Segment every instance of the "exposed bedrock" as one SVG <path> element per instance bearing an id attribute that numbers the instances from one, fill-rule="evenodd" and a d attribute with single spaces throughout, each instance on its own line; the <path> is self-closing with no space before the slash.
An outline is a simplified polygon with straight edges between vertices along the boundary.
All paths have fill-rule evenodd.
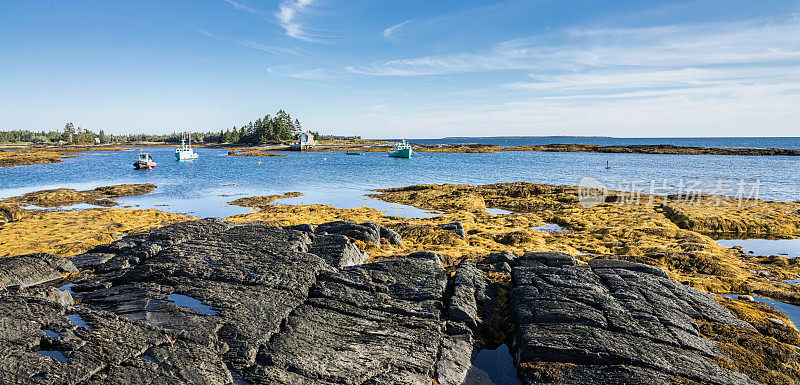
<path id="1" fill-rule="evenodd" d="M 397 232 L 372 222 L 367 222 L 360 224 L 344 221 L 335 221 L 318 225 L 316 229 L 316 234 L 336 234 L 346 236 L 352 239 L 359 240 L 366 243 L 367 242 L 380 246 L 382 238 L 386 239 L 390 244 L 398 244 L 403 240 Z"/>
<path id="2" fill-rule="evenodd" d="M 0 282 L 9 282 L 6 290 L 0 289 L 0 383 L 43 384 L 421 384 L 462 385 L 479 346 L 509 343 L 521 378 L 531 384 L 572 384 L 669 383 L 678 379 L 711 384 L 753 384 L 746 376 L 719 367 L 713 360 L 720 355 L 713 341 L 700 337 L 695 319 L 750 328 L 707 295 L 669 280 L 662 270 L 629 262 L 596 260 L 581 266 L 569 255 L 557 253 L 494 253 L 483 259 L 486 264 L 461 264 L 453 271 L 444 270 L 440 256 L 430 252 L 415 252 L 400 259 L 364 264 L 366 255 L 355 246 L 356 240 L 402 242 L 375 225 L 338 222 L 314 226 L 273 227 L 260 224 L 232 224 L 223 220 L 209 219 L 180 223 L 127 237 L 69 260 L 43 254 L 0 259 Z M 76 276 L 77 269 L 83 271 L 70 293 L 41 283 Z"/>
<path id="3" fill-rule="evenodd" d="M 719 355 L 713 342 L 700 337 L 694 318 L 745 327 L 750 326 L 734 317 L 709 295 L 670 280 L 658 271 L 640 265 L 614 262 L 596 262 L 589 266 L 577 266 L 568 255 L 555 253 L 529 253 L 520 258 L 520 267 L 513 268 L 514 287 L 511 298 L 517 329 L 514 340 L 515 357 L 522 376 L 529 383 L 583 384 L 640 383 L 672 383 L 676 378 L 709 384 L 755 384 L 744 375 L 721 368 L 712 359 Z"/>

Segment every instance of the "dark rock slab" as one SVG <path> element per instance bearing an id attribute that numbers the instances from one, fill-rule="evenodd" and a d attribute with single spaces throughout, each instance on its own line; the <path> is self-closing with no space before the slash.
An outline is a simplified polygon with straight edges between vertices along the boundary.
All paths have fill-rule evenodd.
<path id="1" fill-rule="evenodd" d="M 398 245 L 402 243 L 402 236 L 397 232 L 391 229 L 387 228 L 383 226 L 380 226 L 380 237 L 387 240 L 391 245 Z"/>
<path id="2" fill-rule="evenodd" d="M 514 287 L 511 298 L 517 330 L 514 339 L 517 363 L 523 368 L 551 363 L 562 369 L 564 363 L 573 366 L 559 381 L 540 381 L 529 375 L 529 383 L 599 384 L 640 383 L 673 377 L 709 384 L 755 384 L 744 375 L 721 368 L 712 359 L 719 354 L 712 341 L 700 337 L 694 318 L 743 326 L 750 326 L 736 318 L 709 295 L 677 283 L 652 272 L 639 265 L 609 264 L 596 267 L 579 266 L 560 255 L 525 255 L 513 272 Z"/>
<path id="3" fill-rule="evenodd" d="M 487 264 L 505 263 L 512 264 L 516 262 L 519 256 L 514 253 L 507 251 L 501 252 L 494 252 L 487 255 L 482 260 Z"/>
<path id="4" fill-rule="evenodd" d="M 516 264 L 520 266 L 530 267 L 533 266 L 544 266 L 555 267 L 572 266 L 577 265 L 577 261 L 569 254 L 558 252 L 530 252 L 521 256 L 516 260 Z"/>
<path id="5" fill-rule="evenodd" d="M 469 357 L 472 351 L 471 335 L 466 333 L 451 337 L 443 333 L 443 298 L 447 282 L 447 276 L 437 257 L 431 253 L 419 253 L 409 259 L 375 263 L 345 268 L 338 272 L 322 272 L 306 302 L 291 313 L 280 333 L 276 334 L 258 355 L 257 363 L 242 374 L 246 382 L 280 384 L 430 384 L 432 378 L 443 384 L 461 384 L 468 368 Z"/>
<path id="6" fill-rule="evenodd" d="M 5 286 L 11 286 L 18 285 L 23 287 L 36 285 L 55 280 L 62 279 L 65 274 L 77 272 L 77 268 L 67 259 L 55 255 L 42 253 L 24 255 L 0 258 L 0 285 Z"/>
<path id="7" fill-rule="evenodd" d="M 160 378 L 178 379 L 167 383 L 214 384 L 228 384 L 230 379 L 224 364 L 215 352 L 204 346 L 185 341 L 175 335 L 175 346 L 170 345 L 162 330 L 146 324 L 124 319 L 109 313 L 84 308 L 68 307 L 41 298 L 7 295 L 0 297 L 0 357 L 0 384 L 94 384 L 129 383 L 154 384 Z M 125 372 L 130 373 L 130 365 L 148 351 L 164 351 L 164 364 L 155 364 L 133 376 L 116 376 L 115 373 Z M 202 360 L 190 358 L 202 355 Z"/>
<path id="8" fill-rule="evenodd" d="M 309 252 L 322 258 L 332 266 L 338 268 L 362 264 L 366 261 L 369 256 L 368 254 L 358 249 L 346 236 L 337 234 L 326 234 L 315 237 L 311 246 Z"/>
<path id="9" fill-rule="evenodd" d="M 478 303 L 487 300 L 486 289 L 488 282 L 487 278 L 483 274 L 474 264 L 468 263 L 463 263 L 457 266 L 453 281 L 453 294 L 451 297 L 448 309 L 449 318 L 455 321 L 463 322 L 472 329 L 477 329 L 481 322 L 478 311 Z"/>
<path id="10" fill-rule="evenodd" d="M 467 237 L 466 236 L 466 232 L 465 231 L 462 223 L 457 221 L 458 222 L 454 222 L 445 224 L 436 225 L 440 228 L 451 232 L 463 238 Z"/>
<path id="11" fill-rule="evenodd" d="M 353 239 L 380 245 L 381 233 L 381 226 L 374 223 L 368 222 L 361 224 L 345 221 L 335 221 L 318 225 L 316 229 L 316 234 L 322 234 L 322 233 L 343 235 Z"/>
<path id="12" fill-rule="evenodd" d="M 596 258 L 588 261 L 588 265 L 595 270 L 600 269 L 623 269 L 651 274 L 663 278 L 669 278 L 668 273 L 663 269 L 654 266 L 642 264 L 621 260 Z"/>
<path id="13" fill-rule="evenodd" d="M 184 241 L 162 249 L 142 263 L 123 270 L 122 274 L 111 272 L 97 277 L 96 281 L 110 280 L 113 284 L 108 287 L 90 281 L 74 287 L 77 297 L 89 305 L 121 315 L 129 319 L 142 321 L 179 334 L 187 339 L 225 352 L 224 357 L 235 367 L 250 365 L 254 362 L 258 347 L 268 341 L 291 311 L 303 302 L 320 272 L 333 269 L 323 260 L 315 255 L 297 251 L 307 249 L 311 241 L 307 233 L 257 224 L 231 226 L 227 230 Z M 187 297 L 199 303 L 203 309 L 184 306 L 169 297 L 175 295 Z"/>

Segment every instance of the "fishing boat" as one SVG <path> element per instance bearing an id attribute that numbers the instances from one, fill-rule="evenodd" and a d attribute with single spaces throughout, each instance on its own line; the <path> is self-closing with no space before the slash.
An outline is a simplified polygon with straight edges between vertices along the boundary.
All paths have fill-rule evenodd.
<path id="1" fill-rule="evenodd" d="M 187 139 L 182 136 L 181 143 L 181 148 L 175 149 L 175 156 L 177 160 L 192 160 L 198 158 L 198 154 L 194 152 L 191 146 L 191 139 L 190 135 L 185 135 L 188 139 L 188 146 L 186 145 Z"/>
<path id="2" fill-rule="evenodd" d="M 133 163 L 135 169 L 140 170 L 144 169 L 151 170 L 158 164 L 154 161 L 149 153 L 140 153 L 137 161 Z"/>
<path id="3" fill-rule="evenodd" d="M 353 151 L 346 151 L 346 155 L 364 155 L 364 153 L 363 152 Z"/>
<path id="4" fill-rule="evenodd" d="M 405 158 L 410 158 L 412 154 L 412 149 L 411 147 L 404 138 L 402 142 L 394 145 L 394 150 L 388 152 L 388 156 L 392 157 Z"/>

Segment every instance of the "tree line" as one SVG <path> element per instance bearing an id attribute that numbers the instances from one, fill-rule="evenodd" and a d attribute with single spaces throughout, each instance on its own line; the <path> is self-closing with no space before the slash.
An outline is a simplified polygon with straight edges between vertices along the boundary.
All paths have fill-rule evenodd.
<path id="1" fill-rule="evenodd" d="M 267 115 L 242 126 L 216 132 L 196 132 L 190 133 L 193 142 L 219 143 L 256 144 L 278 144 L 296 140 L 303 130 L 300 121 L 283 110 L 279 110 L 274 116 Z M 180 142 L 183 134 L 176 132 L 169 134 L 134 134 L 116 135 L 106 134 L 102 129 L 96 132 L 76 126 L 71 122 L 66 124 L 63 130 L 39 131 L 39 132 L 24 130 L 0 131 L 0 143 L 14 143 L 18 142 L 41 143 L 86 144 L 106 144 L 138 142 Z M 317 132 L 309 131 L 317 140 L 326 138 Z"/>
<path id="2" fill-rule="evenodd" d="M 220 132 L 221 143 L 273 144 L 279 144 L 296 140 L 302 131 L 302 125 L 298 119 L 294 119 L 287 113 L 283 110 L 279 110 L 274 116 L 267 115 L 262 118 L 258 118 L 255 122 L 251 121 L 239 128 L 235 126 L 231 129 Z M 308 131 L 317 139 L 322 138 L 318 132 Z"/>

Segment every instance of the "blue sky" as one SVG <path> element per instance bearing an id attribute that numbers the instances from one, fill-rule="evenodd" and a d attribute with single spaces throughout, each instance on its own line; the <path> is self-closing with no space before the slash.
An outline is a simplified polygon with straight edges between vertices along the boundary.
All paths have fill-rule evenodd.
<path id="1" fill-rule="evenodd" d="M 354 134 L 369 137 L 420 137 L 522 135 L 599 135 L 641 137 L 672 136 L 798 136 L 800 125 L 800 1 L 563 1 L 282 0 L 58 1 L 2 0 L 0 12 L 0 129 L 56 129 L 69 120 L 83 127 L 112 133 L 216 130 L 238 125 L 282 108 L 299 118 L 306 128 L 332 134 Z"/>

